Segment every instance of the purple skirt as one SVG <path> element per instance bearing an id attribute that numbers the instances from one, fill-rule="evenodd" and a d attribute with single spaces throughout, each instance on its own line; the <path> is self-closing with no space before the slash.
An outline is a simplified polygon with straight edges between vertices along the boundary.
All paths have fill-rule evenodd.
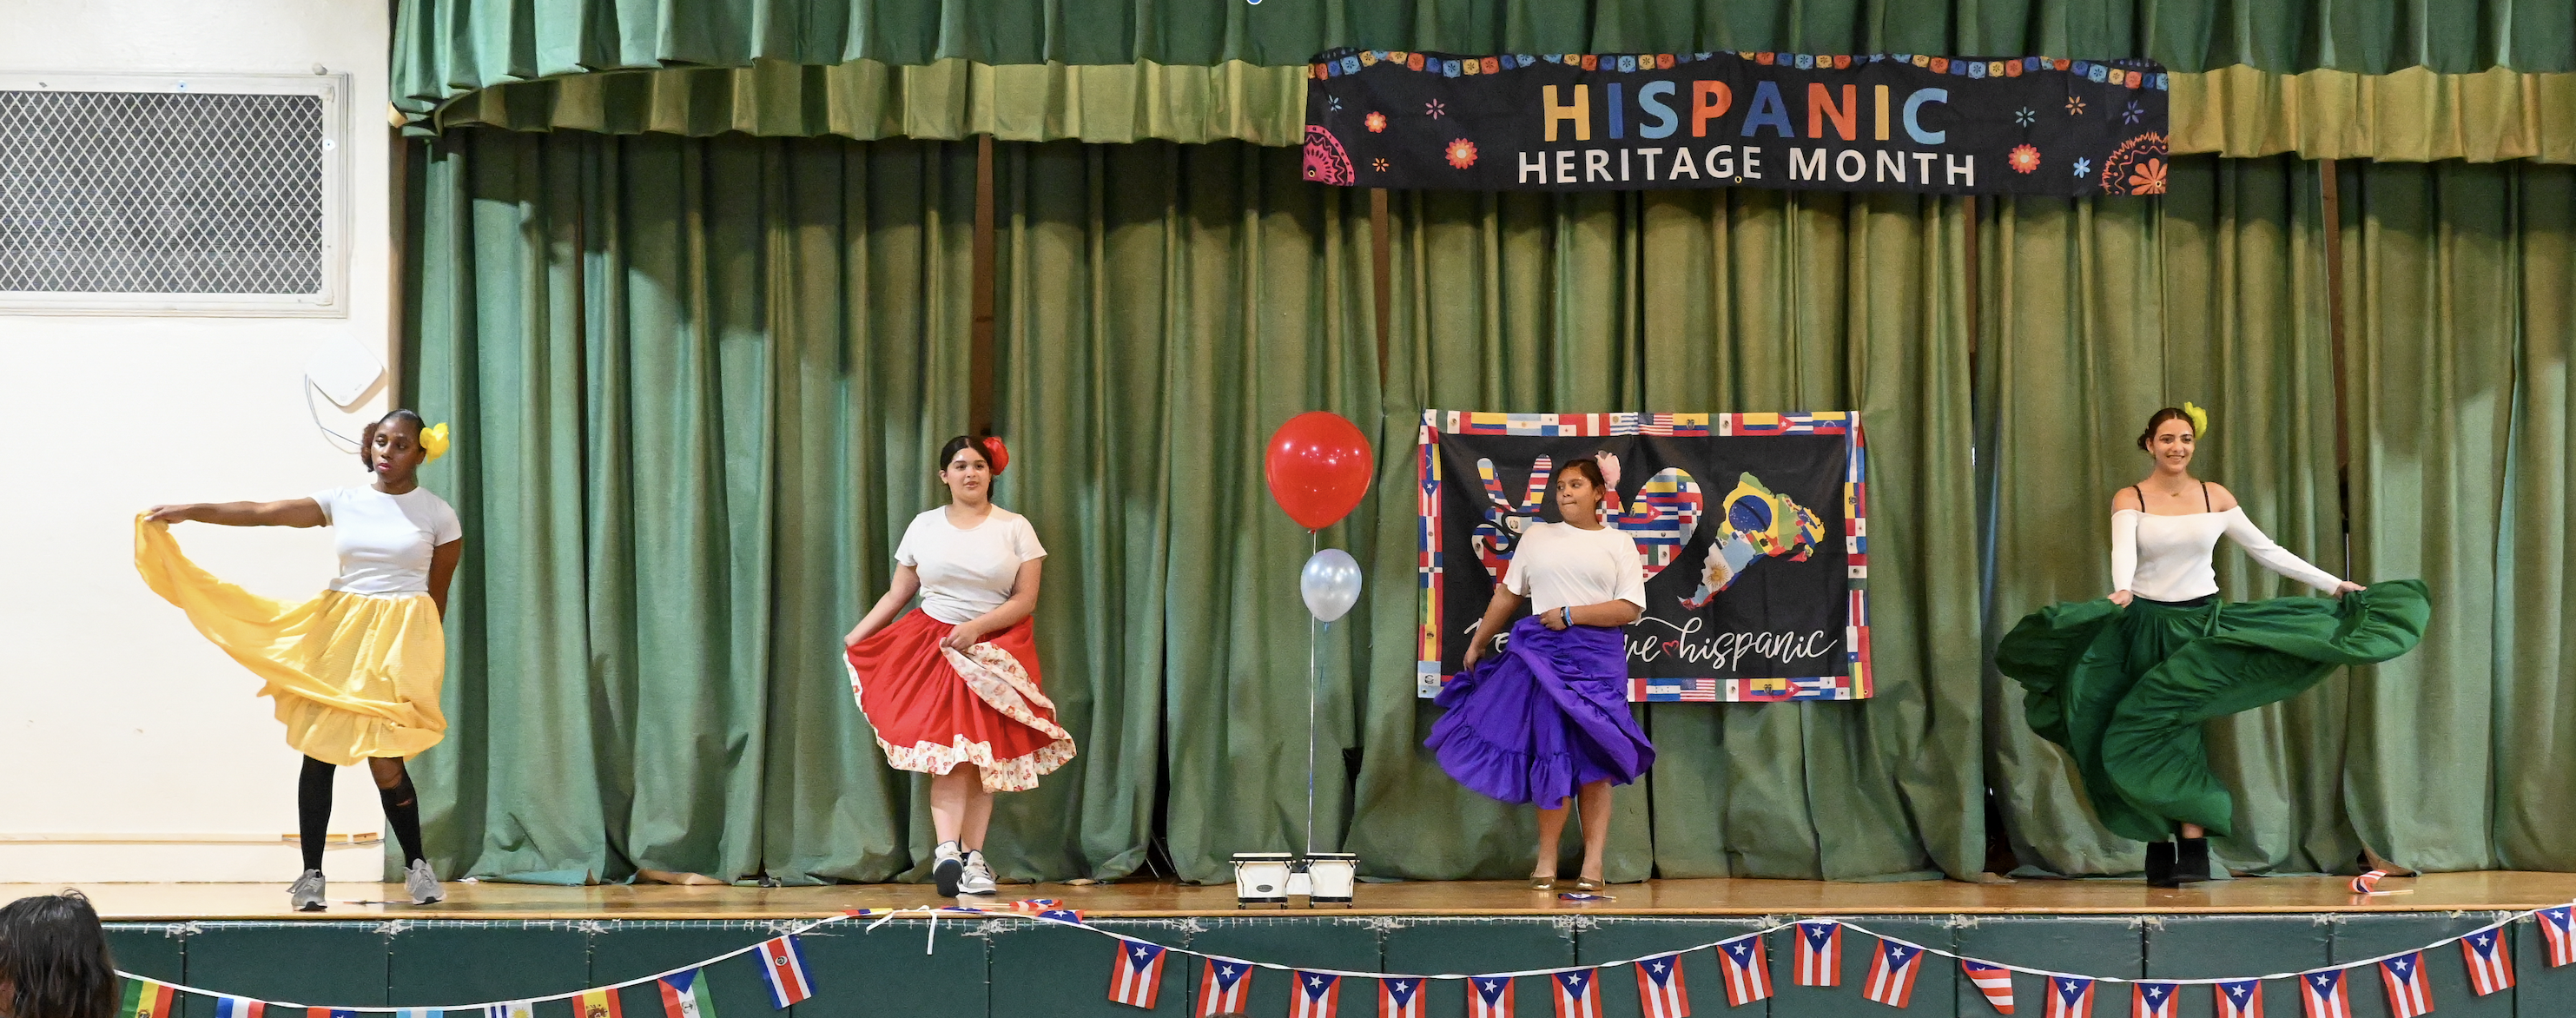
<path id="1" fill-rule="evenodd" d="M 1503 802 L 1557 807 L 1575 795 L 1580 786 L 1602 780 L 1627 785 L 1651 767 L 1656 752 L 1630 713 L 1624 690 L 1627 680 L 1622 629 L 1576 625 L 1562 631 L 1550 630 L 1533 615 L 1513 625 L 1505 650 L 1448 679 L 1434 701 L 1448 711 L 1434 723 L 1426 743 L 1448 775 L 1472 790 Z"/>

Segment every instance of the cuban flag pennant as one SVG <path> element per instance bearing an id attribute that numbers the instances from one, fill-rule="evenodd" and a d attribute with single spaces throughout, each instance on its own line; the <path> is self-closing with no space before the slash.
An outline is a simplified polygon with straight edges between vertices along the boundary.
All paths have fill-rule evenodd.
<path id="1" fill-rule="evenodd" d="M 533 1018 L 533 1000 L 519 1000 L 490 1005 L 482 1008 L 483 1018 Z"/>
<path id="2" fill-rule="evenodd" d="M 1080 910 L 1064 909 L 1052 909 L 1036 913 L 1039 919 L 1056 921 L 1063 923 L 1078 925 L 1082 924 L 1082 916 Z"/>
<path id="3" fill-rule="evenodd" d="M 1296 988 L 1291 997 L 1290 1018 L 1335 1018 L 1341 977 L 1330 973 L 1295 971 Z"/>
<path id="4" fill-rule="evenodd" d="M 2176 1018 L 2178 1011 L 2176 1004 L 2178 986 L 2170 982 L 2141 982 L 2133 984 L 2132 1018 Z"/>
<path id="5" fill-rule="evenodd" d="M 1720 943 L 1717 950 L 1725 980 L 1729 1006 L 1735 1007 L 1770 998 L 1773 992 L 1768 973 L 1767 954 L 1762 935 L 1757 934 Z"/>
<path id="6" fill-rule="evenodd" d="M 2089 978 L 2068 976 L 2051 976 L 2045 1018 L 2090 1018 L 2094 997 L 2095 981 Z"/>
<path id="7" fill-rule="evenodd" d="M 575 1000 L 575 1018 L 623 1018 L 619 991 L 614 988 L 601 988 L 583 991 Z"/>
<path id="8" fill-rule="evenodd" d="M 1469 981 L 1469 1018 L 1513 1018 L 1513 987 L 1516 979 L 1506 976 L 1478 976 Z"/>
<path id="9" fill-rule="evenodd" d="M 1164 946 L 1118 937 L 1108 997 L 1113 1002 L 1148 1009 L 1156 1007 L 1163 968 L 1167 955 Z"/>
<path id="10" fill-rule="evenodd" d="M 1689 1001 L 1681 968 L 1682 954 L 1677 953 L 1641 960 L 1635 963 L 1642 1018 L 1686 1018 L 1690 1013 Z"/>
<path id="11" fill-rule="evenodd" d="M 1201 1018 L 1220 1014 L 1247 1012 L 1254 966 L 1236 959 L 1209 957 L 1204 960 L 1197 1015 Z"/>
<path id="12" fill-rule="evenodd" d="M 759 944 L 754 956 L 760 964 L 762 977 L 772 996 L 775 1009 L 784 1009 L 811 997 L 813 990 L 799 941 L 792 935 L 775 938 Z"/>
<path id="13" fill-rule="evenodd" d="M 2550 967 L 2558 967 L 2576 963 L 2576 906 L 2561 906 L 2537 911 L 2536 918 L 2547 947 L 2547 962 Z"/>
<path id="14" fill-rule="evenodd" d="M 1881 937 L 1865 982 L 1865 996 L 1872 1001 L 1899 1008 L 1907 1007 L 1913 987 L 1921 967 L 1922 947 Z"/>
<path id="15" fill-rule="evenodd" d="M 2353 1018 L 2349 1005 L 2343 970 L 2336 969 L 2302 974 L 2298 977 L 2300 983 L 2303 1018 Z"/>
<path id="16" fill-rule="evenodd" d="M 2259 979 L 2217 982 L 2213 988 L 2217 1018 L 2263 1018 L 2263 990 Z"/>
<path id="17" fill-rule="evenodd" d="M 1385 977 L 1377 980 L 1380 988 L 1378 1018 L 1424 1018 L 1423 997 L 1423 979 L 1416 977 Z"/>
<path id="18" fill-rule="evenodd" d="M 1797 923 L 1795 930 L 1797 940 L 1795 984 L 1802 986 L 1839 986 L 1841 969 L 1841 923 L 1827 921 Z"/>
<path id="19" fill-rule="evenodd" d="M 1961 958 L 1962 973 L 1981 993 L 1998 1014 L 2011 1016 L 2014 1012 L 2014 997 L 2010 970 L 1979 961 Z"/>
<path id="20" fill-rule="evenodd" d="M 1551 979 L 1554 992 L 1556 1018 L 1602 1018 L 1595 969 L 1584 968 L 1554 973 Z"/>
<path id="21" fill-rule="evenodd" d="M 702 969 L 693 969 L 658 979 L 657 988 L 665 1008 L 666 1018 L 718 1018 L 711 988 L 704 977 Z"/>
<path id="22" fill-rule="evenodd" d="M 2434 1010 L 2429 987 L 2429 979 L 2422 970 L 2422 951 L 2418 951 L 2381 961 L 2379 965 L 2388 1001 L 2395 1018 L 2417 1018 Z"/>
<path id="23" fill-rule="evenodd" d="M 265 1002 L 238 997 L 219 997 L 215 1006 L 215 1018 L 264 1018 Z"/>
<path id="24" fill-rule="evenodd" d="M 2464 937 L 2460 941 L 2474 993 L 2478 996 L 2486 996 L 2514 986 L 2513 967 L 2503 928 L 2476 931 Z"/>

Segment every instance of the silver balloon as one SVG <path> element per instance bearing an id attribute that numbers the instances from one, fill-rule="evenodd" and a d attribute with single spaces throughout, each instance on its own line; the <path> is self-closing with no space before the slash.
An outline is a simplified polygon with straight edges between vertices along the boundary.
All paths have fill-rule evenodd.
<path id="1" fill-rule="evenodd" d="M 1300 581 L 1301 593 L 1310 613 L 1318 620 L 1329 623 L 1342 617 L 1357 603 L 1362 587 L 1362 574 L 1359 564 L 1350 554 L 1340 549 L 1325 549 L 1316 553 L 1303 567 Z"/>

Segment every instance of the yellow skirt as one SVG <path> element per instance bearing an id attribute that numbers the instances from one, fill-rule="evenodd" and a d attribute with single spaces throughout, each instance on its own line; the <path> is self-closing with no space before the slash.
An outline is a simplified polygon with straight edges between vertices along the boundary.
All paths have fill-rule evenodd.
<path id="1" fill-rule="evenodd" d="M 220 580 L 185 558 L 166 525 L 137 518 L 135 567 L 153 591 L 182 609 L 200 632 L 265 682 L 259 695 L 272 697 L 291 748 L 328 764 L 349 765 L 371 757 L 409 757 L 440 742 L 447 726 L 439 705 L 444 666 L 444 633 L 433 600 L 426 594 L 378 596 L 329 591 L 301 604 L 281 604 Z"/>

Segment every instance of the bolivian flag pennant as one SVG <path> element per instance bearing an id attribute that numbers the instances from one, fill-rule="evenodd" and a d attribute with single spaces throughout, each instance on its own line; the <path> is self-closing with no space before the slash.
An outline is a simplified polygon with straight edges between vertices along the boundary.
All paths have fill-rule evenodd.
<path id="1" fill-rule="evenodd" d="M 120 1018 L 172 1018 L 174 992 L 171 986 L 146 979 L 127 979 L 118 1013 Z"/>

